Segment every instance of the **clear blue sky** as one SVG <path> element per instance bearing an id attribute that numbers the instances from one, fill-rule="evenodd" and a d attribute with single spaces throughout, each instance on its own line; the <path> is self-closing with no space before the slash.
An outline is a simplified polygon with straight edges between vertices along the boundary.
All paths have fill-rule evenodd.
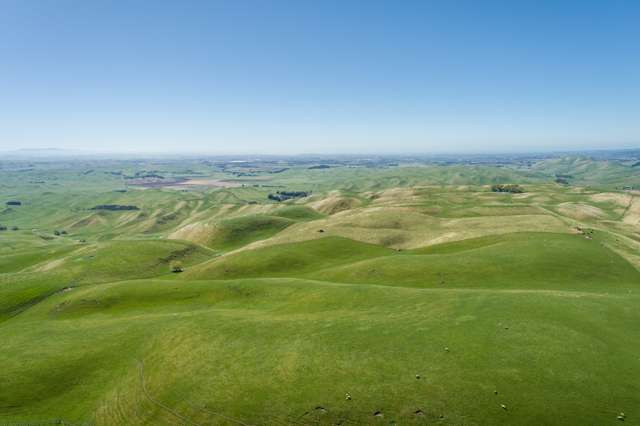
<path id="1" fill-rule="evenodd" d="M 112 151 L 175 151 L 229 153 L 488 152 L 640 146 L 640 1 L 480 1 L 346 1 L 305 0 L 287 1 L 200 1 L 0 0 L 0 150 L 47 147 Z"/>

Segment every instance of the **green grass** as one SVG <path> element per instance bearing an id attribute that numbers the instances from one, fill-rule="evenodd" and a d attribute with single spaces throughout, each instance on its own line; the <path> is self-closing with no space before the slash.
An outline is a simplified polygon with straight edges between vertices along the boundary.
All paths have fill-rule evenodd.
<path id="1" fill-rule="evenodd" d="M 525 293 L 491 290 L 481 292 L 352 285 L 337 285 L 290 279 L 230 281 L 132 281 L 75 290 L 54 296 L 26 313 L 20 321 L 0 329 L 5 348 L 0 396 L 3 418 L 31 422 L 63 417 L 68 422 L 92 421 L 98 424 L 156 424 L 177 421 L 170 413 L 152 403 L 142 390 L 139 361 L 144 362 L 144 382 L 149 395 L 195 423 L 226 423 L 216 412 L 254 425 L 292 422 L 331 424 L 340 420 L 375 424 L 374 411 L 383 411 L 385 422 L 393 420 L 401 424 L 423 424 L 441 420 L 446 424 L 616 424 L 615 415 L 623 410 L 630 420 L 640 415 L 637 405 L 640 338 L 630 331 L 640 319 L 637 308 L 638 296 L 571 295 L 544 291 Z M 424 411 L 424 418 L 413 414 L 417 409 Z M 314 408 L 319 406 L 328 410 L 324 415 Z"/>
<path id="2" fill-rule="evenodd" d="M 338 282 L 365 283 L 432 288 L 491 288 L 514 289 L 546 289 L 613 292 L 637 288 L 640 283 L 640 272 L 617 254 L 599 244 L 597 240 L 588 240 L 578 235 L 542 233 L 522 233 L 471 240 L 431 247 L 404 255 L 372 259 L 321 271 L 310 276 L 314 278 Z"/>
<path id="3" fill-rule="evenodd" d="M 185 275 L 192 279 L 227 279 L 261 277 L 302 277 L 340 283 L 362 283 L 425 288 L 478 288 L 537 289 L 616 292 L 636 288 L 640 285 L 640 272 L 617 254 L 600 244 L 598 238 L 590 240 L 579 234 L 515 233 L 453 242 L 410 251 L 397 251 L 337 237 L 328 237 L 297 243 L 284 244 L 244 251 L 221 257 L 195 267 Z"/>
<path id="4" fill-rule="evenodd" d="M 215 259 L 197 266 L 186 272 L 185 277 L 193 279 L 223 279 L 278 276 L 284 277 L 297 275 L 320 269 L 392 254 L 393 250 L 370 244 L 362 243 L 339 237 L 326 237 L 299 243 L 276 245 L 253 250 L 247 250 Z"/>
<path id="5" fill-rule="evenodd" d="M 0 273 L 18 272 L 29 267 L 52 258 L 55 258 L 69 252 L 75 248 L 71 245 L 60 246 L 31 248 L 27 250 L 22 250 L 1 256 L 0 257 Z"/>
<path id="6" fill-rule="evenodd" d="M 209 247 L 221 250 L 231 250 L 242 246 L 254 241 L 267 238 L 273 235 L 295 222 L 293 220 L 281 217 L 262 215 L 250 215 L 225 220 L 219 223 L 215 232 L 208 244 Z"/>
<path id="7" fill-rule="evenodd" d="M 0 274 L 0 322 L 19 314 L 45 299 L 65 288 L 127 279 L 144 278 L 170 274 L 170 262 L 177 259 L 187 267 L 206 259 L 212 254 L 200 247 L 177 241 L 112 241 L 108 243 L 83 246 L 68 254 L 58 251 L 56 256 L 36 265 L 32 265 L 30 272 Z"/>
<path id="8" fill-rule="evenodd" d="M 292 205 L 293 206 L 288 206 L 275 210 L 271 215 L 299 221 L 304 220 L 314 220 L 319 219 L 325 216 L 312 209 L 306 206 L 302 206 Z"/>
<path id="9" fill-rule="evenodd" d="M 21 229 L 0 231 L 0 424 L 75 424 L 116 425 L 209 424 L 238 425 L 432 424 L 459 425 L 621 424 L 615 417 L 624 411 L 626 424 L 640 424 L 640 332 L 640 232 L 630 216 L 636 212 L 618 199 L 638 196 L 621 190 L 595 200 L 596 187 L 611 190 L 622 183 L 635 184 L 638 176 L 627 164 L 575 158 L 543 160 L 529 166 L 416 165 L 384 168 L 340 167 L 317 171 L 293 164 L 282 174 L 256 170 L 257 177 L 236 177 L 217 165 L 196 161 L 103 161 L 0 163 L 0 200 L 19 199 L 24 205 L 9 210 L 0 205 L 0 224 Z M 181 191 L 166 189 L 124 189 L 124 176 L 149 169 L 173 178 L 192 175 L 241 181 L 246 187 Z M 312 190 L 314 196 L 281 204 L 269 201 L 266 194 L 278 190 Z M 523 195 L 493 194 L 486 185 L 517 182 L 527 190 Z M 96 212 L 88 209 L 98 204 L 131 204 L 141 208 L 136 212 Z M 554 173 L 573 174 L 571 186 L 553 185 Z M 603 214 L 580 216 L 582 206 L 598 207 Z M 170 273 L 171 262 L 182 262 L 184 273 Z M 575 228 L 588 229 L 589 240 Z M 55 229 L 69 232 L 55 237 Z"/>

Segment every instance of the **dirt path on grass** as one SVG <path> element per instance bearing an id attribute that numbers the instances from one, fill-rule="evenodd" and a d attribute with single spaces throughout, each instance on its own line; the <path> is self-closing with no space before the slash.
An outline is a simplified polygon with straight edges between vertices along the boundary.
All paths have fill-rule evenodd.
<path id="1" fill-rule="evenodd" d="M 640 197 L 633 197 L 628 206 L 624 214 L 622 222 L 626 224 L 636 225 L 640 225 Z"/>
<path id="2" fill-rule="evenodd" d="M 197 423 L 178 413 L 166 405 L 151 396 L 146 387 L 144 379 L 144 365 L 143 361 L 139 361 L 140 382 L 144 396 L 152 403 L 187 424 L 197 426 L 202 426 Z"/>

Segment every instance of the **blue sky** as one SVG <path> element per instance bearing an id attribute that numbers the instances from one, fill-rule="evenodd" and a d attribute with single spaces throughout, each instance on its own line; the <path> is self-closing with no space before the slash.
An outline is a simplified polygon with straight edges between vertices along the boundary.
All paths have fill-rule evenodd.
<path id="1" fill-rule="evenodd" d="M 134 1 L 0 0 L 0 149 L 52 147 L 106 151 L 245 153 L 418 153 L 556 150 L 640 146 L 640 1 L 624 1 L 350 1 L 308 0 L 286 1 Z"/>

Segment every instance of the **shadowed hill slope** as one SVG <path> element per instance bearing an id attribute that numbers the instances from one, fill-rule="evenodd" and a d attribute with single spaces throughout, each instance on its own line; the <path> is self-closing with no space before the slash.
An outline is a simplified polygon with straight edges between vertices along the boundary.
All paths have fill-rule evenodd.
<path id="1" fill-rule="evenodd" d="M 640 272 L 617 254 L 602 245 L 598 240 L 588 239 L 579 234 L 515 233 L 447 243 L 417 250 L 397 251 L 338 237 L 328 237 L 297 243 L 282 244 L 229 254 L 196 266 L 185 274 L 184 279 L 222 279 L 255 277 L 300 276 L 334 282 L 375 284 L 431 288 L 493 288 L 616 291 L 640 286 Z"/>
<path id="2" fill-rule="evenodd" d="M 184 278 L 191 279 L 224 279 L 244 277 L 286 276 L 306 273 L 310 271 L 357 261 L 394 254 L 393 250 L 370 244 L 363 243 L 339 237 L 328 237 L 297 243 L 276 245 L 254 250 L 246 250 L 216 258 L 192 268 L 184 274 Z"/>

